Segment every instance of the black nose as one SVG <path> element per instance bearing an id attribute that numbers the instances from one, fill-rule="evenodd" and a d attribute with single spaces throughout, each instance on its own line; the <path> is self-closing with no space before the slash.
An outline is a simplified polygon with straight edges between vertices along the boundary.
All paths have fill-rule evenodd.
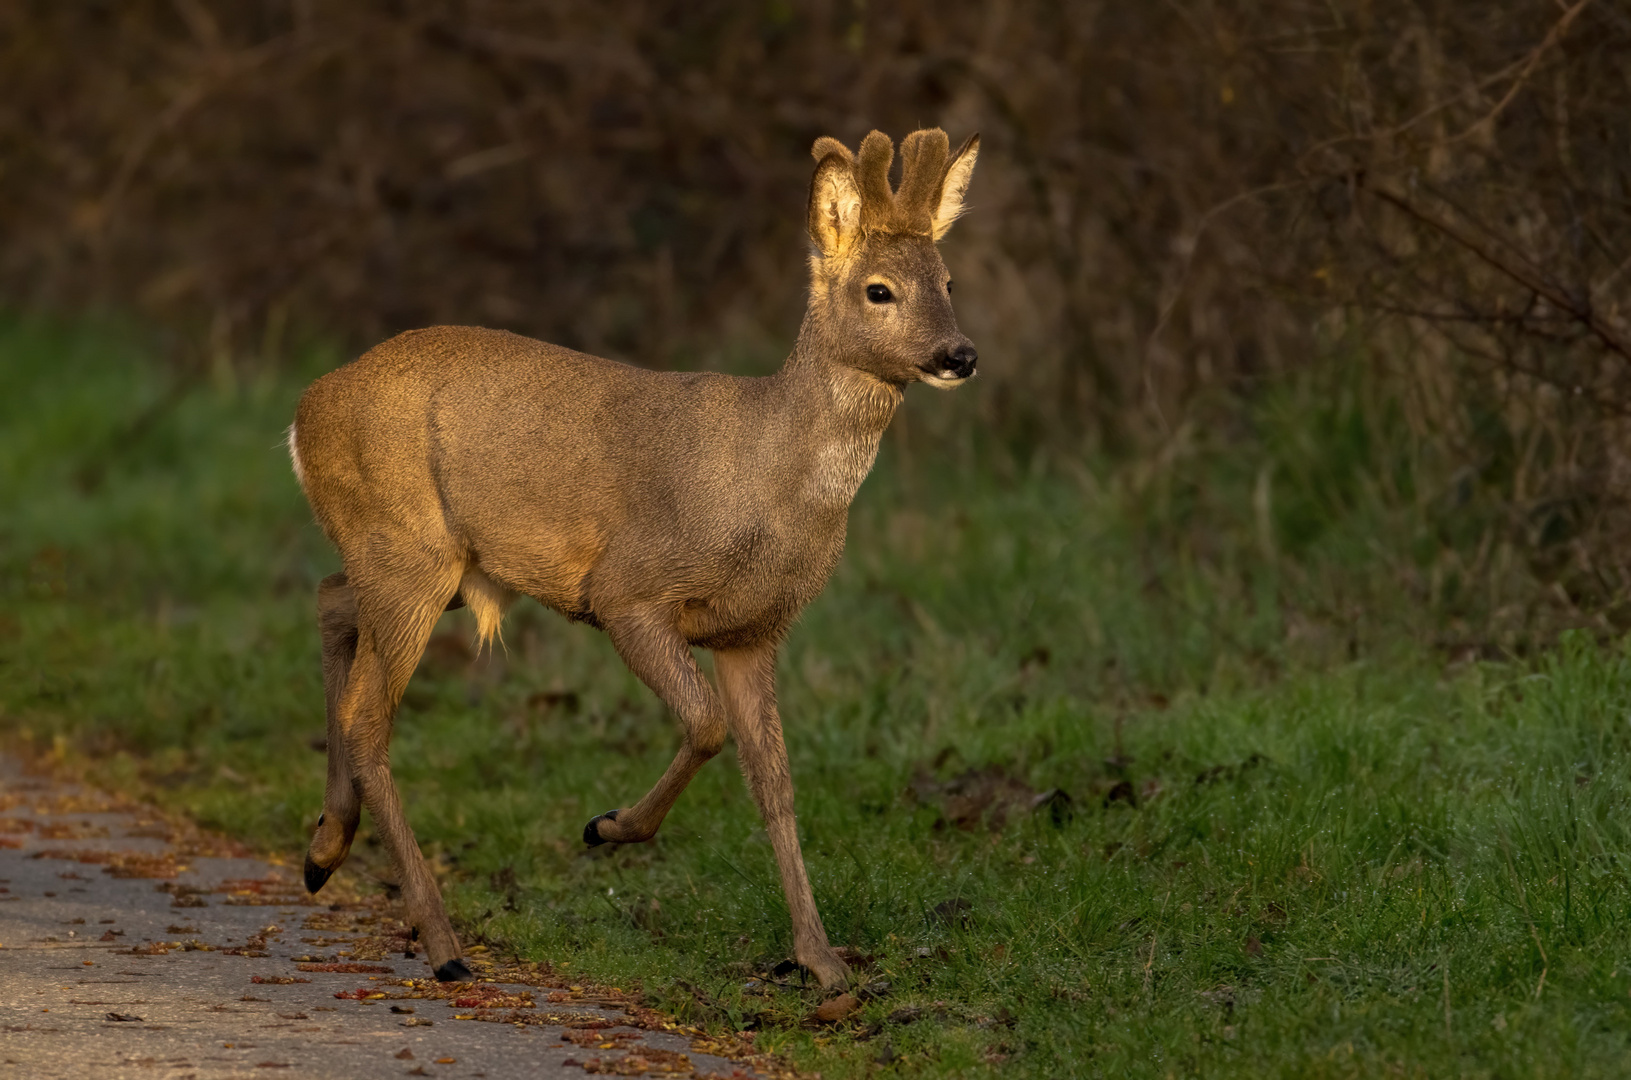
<path id="1" fill-rule="evenodd" d="M 970 344 L 962 344 L 942 355 L 938 362 L 942 372 L 960 378 L 967 378 L 973 374 L 977 360 L 977 350 Z"/>

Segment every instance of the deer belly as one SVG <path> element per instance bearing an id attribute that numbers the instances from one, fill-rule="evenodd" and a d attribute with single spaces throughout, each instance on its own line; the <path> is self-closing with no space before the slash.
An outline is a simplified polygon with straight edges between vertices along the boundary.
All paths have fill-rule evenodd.
<path id="1" fill-rule="evenodd" d="M 586 610 L 585 583 L 599 558 L 602 544 L 593 529 L 540 532 L 475 549 L 481 569 L 496 581 L 513 590 L 532 597 L 541 603 L 574 618 L 582 617 Z"/>

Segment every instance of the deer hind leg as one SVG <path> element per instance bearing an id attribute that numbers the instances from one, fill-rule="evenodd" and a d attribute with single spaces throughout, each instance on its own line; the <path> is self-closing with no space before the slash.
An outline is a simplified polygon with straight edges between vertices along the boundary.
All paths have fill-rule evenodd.
<path id="1" fill-rule="evenodd" d="M 623 661 L 681 718 L 685 739 L 678 754 L 655 786 L 632 807 L 603 813 L 586 824 L 583 835 L 586 844 L 642 842 L 653 836 L 678 797 L 704 763 L 717 754 L 724 741 L 726 725 L 718 697 L 696 665 L 688 645 L 671 624 L 656 617 L 633 617 L 608 623 L 608 632 Z"/>
<path id="2" fill-rule="evenodd" d="M 318 589 L 318 610 L 321 635 L 327 730 L 327 776 L 322 810 L 305 859 L 304 878 L 309 892 L 316 893 L 345 860 L 352 845 L 362 809 L 361 791 L 354 782 L 339 717 L 341 701 L 356 654 L 358 635 L 356 593 L 343 572 L 324 578 Z"/>
<path id="3" fill-rule="evenodd" d="M 457 575 L 426 567 L 409 592 L 392 594 L 356 587 L 357 610 L 355 652 L 337 709 L 337 723 L 352 784 L 368 809 L 398 875 L 409 921 L 421 941 L 440 980 L 470 979 L 437 886 L 408 823 L 389 768 L 389 743 L 395 710 L 424 649 L 436 620 L 458 587 Z M 393 585 L 409 578 L 399 569 Z"/>
<path id="4" fill-rule="evenodd" d="M 715 667 L 728 721 L 745 778 L 759 808 L 775 854 L 792 923 L 795 956 L 827 989 L 845 985 L 850 977 L 848 965 L 830 946 L 815 901 L 797 838 L 793 784 L 775 697 L 775 646 L 768 643 L 748 650 L 715 650 Z"/>
<path id="5" fill-rule="evenodd" d="M 320 583 L 318 593 L 319 628 L 321 633 L 327 731 L 327 775 L 323 807 L 305 859 L 304 876 L 307 889 L 315 895 L 347 858 L 361 817 L 362 791 L 354 779 L 340 721 L 340 704 L 356 654 L 358 635 L 357 595 L 344 572 L 331 575 Z M 445 604 L 448 611 L 465 606 L 462 598 L 457 594 Z"/>

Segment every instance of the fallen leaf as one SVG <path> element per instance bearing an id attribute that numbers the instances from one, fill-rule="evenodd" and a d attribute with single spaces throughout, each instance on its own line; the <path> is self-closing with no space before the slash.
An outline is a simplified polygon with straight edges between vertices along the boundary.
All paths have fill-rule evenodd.
<path id="1" fill-rule="evenodd" d="M 825 1024 L 835 1024 L 850 1016 L 860 1008 L 861 1004 L 858 998 L 853 994 L 845 993 L 820 1005 L 811 1016 L 815 1021 Z"/>
<path id="2" fill-rule="evenodd" d="M 454 1008 L 534 1008 L 535 1003 L 531 993 L 524 991 L 513 994 L 505 992 L 496 986 L 486 985 L 479 985 L 451 1000 Z"/>
<path id="3" fill-rule="evenodd" d="M 612 1025 L 608 1023 L 563 1031 L 561 1038 L 564 1042 L 570 1042 L 583 1047 L 607 1048 L 617 1041 L 635 1041 L 642 1037 L 636 1032 L 622 1032 L 611 1034 L 605 1033 L 604 1029 Z"/>
<path id="4" fill-rule="evenodd" d="M 1103 805 L 1106 809 L 1116 802 L 1122 802 L 1135 809 L 1138 804 L 1137 794 L 1131 782 L 1125 780 L 1121 780 L 1111 787 L 1103 799 Z"/>
<path id="5" fill-rule="evenodd" d="M 1036 810 L 1052 796 L 1053 792 L 1039 793 L 997 764 L 981 768 L 971 769 L 947 781 L 937 781 L 927 769 L 920 769 L 908 789 L 908 794 L 920 803 L 941 802 L 942 816 L 934 826 L 940 830 L 948 824 L 965 831 L 971 830 L 983 822 L 994 831 L 1002 829 L 1013 811 L 1024 809 Z"/>
<path id="6" fill-rule="evenodd" d="M 414 1060 L 415 1056 L 412 1052 L 410 1048 L 405 1047 L 394 1055 L 398 1060 Z"/>
<path id="7" fill-rule="evenodd" d="M 695 1075 L 695 1068 L 686 1054 L 653 1048 L 642 1048 L 637 1052 L 618 1057 L 595 1057 L 580 1063 L 570 1057 L 562 1065 L 574 1065 L 591 1074 L 631 1076 L 652 1075 L 687 1076 Z"/>
<path id="8" fill-rule="evenodd" d="M 970 923 L 971 902 L 963 898 L 956 898 L 939 903 L 934 907 L 933 912 L 935 919 L 942 924 L 967 927 Z"/>
<path id="9" fill-rule="evenodd" d="M 305 972 L 362 974 L 394 974 L 394 969 L 386 965 L 358 963 L 299 963 L 296 969 Z"/>

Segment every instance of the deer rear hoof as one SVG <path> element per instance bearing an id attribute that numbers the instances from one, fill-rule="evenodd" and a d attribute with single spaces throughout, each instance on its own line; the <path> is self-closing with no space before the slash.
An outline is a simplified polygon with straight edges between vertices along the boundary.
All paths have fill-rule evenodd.
<path id="1" fill-rule="evenodd" d="M 466 982 L 473 981 L 475 977 L 462 959 L 456 957 L 435 968 L 434 974 L 437 980 L 443 982 Z"/>
<path id="2" fill-rule="evenodd" d="M 304 867 L 304 882 L 309 893 L 315 894 L 321 889 L 333 873 L 332 869 L 323 867 L 317 864 L 308 852 L 305 858 Z"/>
<path id="3" fill-rule="evenodd" d="M 609 842 L 599 833 L 599 823 L 603 820 L 616 821 L 619 811 L 615 809 L 594 817 L 583 829 L 583 840 L 590 848 Z"/>

